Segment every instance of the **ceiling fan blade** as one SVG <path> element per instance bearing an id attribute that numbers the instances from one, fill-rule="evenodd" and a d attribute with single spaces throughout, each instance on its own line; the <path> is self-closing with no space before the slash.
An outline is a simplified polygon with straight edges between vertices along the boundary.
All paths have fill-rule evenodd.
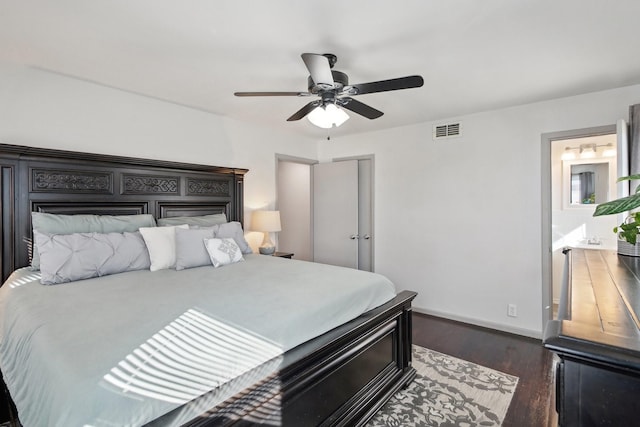
<path id="1" fill-rule="evenodd" d="M 263 96 L 308 96 L 312 94 L 308 92 L 235 92 L 234 95 L 240 97 Z"/>
<path id="2" fill-rule="evenodd" d="M 312 111 L 318 106 L 321 104 L 321 100 L 317 100 L 311 102 L 307 104 L 286 120 L 289 121 L 296 121 L 301 119 L 311 112 Z"/>
<path id="3" fill-rule="evenodd" d="M 310 74 L 313 81 L 316 85 L 327 85 L 330 87 L 334 87 L 334 82 L 328 58 L 323 55 L 310 53 L 303 53 L 301 56 Z"/>
<path id="4" fill-rule="evenodd" d="M 346 87 L 343 92 L 353 95 L 358 95 L 363 94 L 380 92 L 397 90 L 415 88 L 423 86 L 424 82 L 423 78 L 419 75 L 410 76 L 361 84 L 357 84 Z"/>
<path id="5" fill-rule="evenodd" d="M 345 97 L 337 100 L 337 103 L 344 108 L 354 112 L 363 116 L 370 119 L 375 119 L 381 117 L 384 113 L 376 109 L 354 99 L 349 97 Z"/>

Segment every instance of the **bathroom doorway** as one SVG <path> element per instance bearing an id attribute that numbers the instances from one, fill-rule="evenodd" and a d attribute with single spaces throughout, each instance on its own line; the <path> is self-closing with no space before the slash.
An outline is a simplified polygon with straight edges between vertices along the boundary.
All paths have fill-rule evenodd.
<path id="1" fill-rule="evenodd" d="M 616 198 L 617 163 L 616 158 L 616 133 L 607 134 L 565 139 L 559 139 L 551 141 L 552 183 L 552 218 L 551 222 L 552 242 L 552 299 L 555 314 L 559 302 L 565 255 L 561 252 L 564 247 L 581 248 L 597 250 L 617 250 L 617 239 L 612 230 L 617 224 L 617 216 L 592 217 L 596 206 L 600 203 Z"/>
<path id="2" fill-rule="evenodd" d="M 619 218 L 615 216 L 593 218 L 593 212 L 597 203 L 618 197 L 622 187 L 616 186 L 615 181 L 624 169 L 620 167 L 627 163 L 626 143 L 622 145 L 619 129 L 627 125 L 623 121 L 617 125 L 613 125 L 542 134 L 542 273 L 543 282 L 542 308 L 543 332 L 548 321 L 553 318 L 553 307 L 559 298 L 559 285 L 564 265 L 564 256 L 561 249 L 567 246 L 597 249 L 615 249 L 617 240 L 612 231 Z"/>

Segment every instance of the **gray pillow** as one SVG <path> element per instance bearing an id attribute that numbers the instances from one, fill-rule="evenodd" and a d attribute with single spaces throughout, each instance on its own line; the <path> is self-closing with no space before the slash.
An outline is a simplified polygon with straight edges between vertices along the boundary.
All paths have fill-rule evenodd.
<path id="1" fill-rule="evenodd" d="M 140 232 L 110 233 L 105 234 L 97 233 L 78 233 L 62 235 L 55 235 L 47 233 L 42 233 L 36 230 L 34 236 L 40 252 L 41 283 L 46 285 L 62 283 L 130 271 L 150 268 L 150 258 L 144 241 Z"/>
<path id="2" fill-rule="evenodd" d="M 227 219 L 225 213 L 215 214 L 199 216 L 187 216 L 177 217 L 159 218 L 157 222 L 159 226 L 178 225 L 187 224 L 191 226 L 209 227 L 214 225 L 227 223 Z"/>
<path id="3" fill-rule="evenodd" d="M 214 238 L 214 227 L 209 228 L 187 229 L 182 229 L 176 228 L 176 270 L 180 270 L 207 265 L 211 265 L 211 260 L 204 243 L 204 239 L 210 238 Z"/>
<path id="4" fill-rule="evenodd" d="M 114 233 L 132 232 L 136 231 L 141 227 L 156 227 L 155 219 L 149 214 L 133 215 L 122 215 L 118 216 L 85 214 L 69 215 L 52 214 L 39 212 L 32 212 L 32 227 L 34 231 L 52 234 L 65 234 L 95 232 L 98 233 Z M 39 254 L 39 249 L 36 244 L 32 253 L 32 267 L 37 269 L 40 267 Z"/>
<path id="5" fill-rule="evenodd" d="M 236 221 L 218 225 L 215 231 L 215 238 L 223 239 L 224 238 L 233 238 L 243 254 L 249 254 L 253 253 L 245 238 L 241 223 Z"/>

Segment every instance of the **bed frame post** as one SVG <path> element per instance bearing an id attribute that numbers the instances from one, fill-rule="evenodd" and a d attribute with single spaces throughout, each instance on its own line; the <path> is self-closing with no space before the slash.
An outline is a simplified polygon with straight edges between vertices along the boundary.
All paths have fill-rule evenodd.
<path id="1" fill-rule="evenodd" d="M 10 396 L 5 383 L 4 382 L 1 372 L 0 373 L 0 384 L 2 389 L 0 391 L 0 421 L 5 425 L 4 423 L 9 422 L 8 426 L 15 427 L 19 427 L 20 425 L 17 418 L 15 406 L 10 398 Z"/>
<path id="2" fill-rule="evenodd" d="M 244 210 L 243 206 L 244 194 L 244 175 L 246 172 L 246 170 L 235 170 L 235 194 L 234 207 L 235 211 L 234 215 L 237 221 L 239 221 L 243 225 L 243 229 L 246 229 L 244 222 Z"/>
<path id="3" fill-rule="evenodd" d="M 3 156 L 0 160 L 0 265 L 0 272 L 3 282 L 15 268 L 16 257 L 15 232 L 15 208 L 16 204 L 15 199 L 16 162 Z"/>
<path id="4" fill-rule="evenodd" d="M 403 359 L 401 362 L 401 366 L 405 369 L 412 369 L 412 309 L 411 305 L 403 307 L 401 327 L 403 350 Z"/>

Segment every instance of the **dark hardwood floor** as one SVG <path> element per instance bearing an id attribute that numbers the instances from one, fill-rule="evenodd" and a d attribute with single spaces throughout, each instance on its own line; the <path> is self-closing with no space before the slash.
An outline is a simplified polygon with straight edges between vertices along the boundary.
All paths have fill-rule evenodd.
<path id="1" fill-rule="evenodd" d="M 540 340 L 520 336 L 422 314 L 413 313 L 413 343 L 424 347 L 519 377 L 519 382 L 502 426 L 527 427 L 547 427 L 555 422 L 554 416 L 552 363 L 553 357 L 549 351 L 544 349 Z"/>

